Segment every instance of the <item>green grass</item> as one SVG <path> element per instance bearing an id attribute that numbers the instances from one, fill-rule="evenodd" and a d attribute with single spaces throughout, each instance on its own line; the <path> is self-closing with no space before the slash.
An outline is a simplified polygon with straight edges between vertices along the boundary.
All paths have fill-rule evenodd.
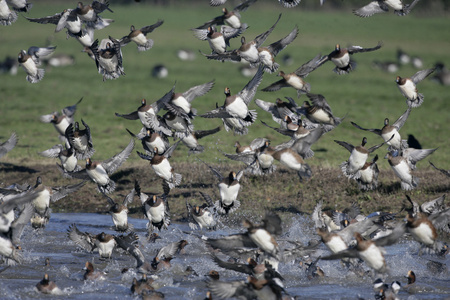
<path id="1" fill-rule="evenodd" d="M 0 74 L 0 140 L 4 141 L 13 130 L 21 137 L 18 145 L 4 160 L 26 163 L 28 159 L 54 162 L 36 154 L 59 142 L 53 126 L 39 122 L 40 115 L 51 113 L 84 98 L 77 111 L 76 120 L 82 119 L 90 125 L 96 152 L 94 160 L 107 159 L 125 147 L 130 140 L 125 128 L 137 133 L 141 127 L 139 123 L 115 117 L 114 112 L 127 113 L 137 109 L 143 97 L 152 102 L 168 92 L 176 81 L 176 92 L 181 92 L 193 86 L 215 79 L 215 86 L 209 93 L 193 102 L 200 114 L 213 109 L 217 101 L 221 105 L 224 100 L 223 90 L 227 85 L 234 94 L 241 90 L 250 79 L 240 75 L 238 64 L 209 61 L 196 51 L 209 52 L 208 43 L 195 38 L 189 30 L 220 14 L 220 8 L 209 7 L 206 0 L 195 5 L 157 6 L 141 3 L 124 6 L 110 4 L 115 13 L 105 12 L 102 16 L 116 20 L 111 26 L 96 32 L 96 38 L 100 39 L 110 36 L 119 38 L 129 33 L 130 24 L 141 27 L 163 19 L 165 23 L 149 35 L 154 41 L 154 48 L 140 54 L 132 43 L 123 48 L 123 63 L 127 75 L 115 80 L 103 82 L 92 60 L 81 50 L 81 46 L 74 38 L 67 39 L 64 32 L 54 33 L 55 26 L 31 23 L 21 16 L 12 26 L 0 28 L 0 59 L 10 56 L 16 57 L 18 52 L 31 46 L 45 46 L 48 37 L 57 48 L 56 52 L 71 54 L 76 58 L 76 64 L 68 67 L 47 69 L 45 77 L 39 84 L 30 84 L 25 79 L 25 72 L 20 68 L 16 76 Z M 352 15 L 350 11 L 304 11 L 299 7 L 288 10 L 273 1 L 269 3 L 257 3 L 241 15 L 250 27 L 243 35 L 251 39 L 271 27 L 280 12 L 284 14 L 265 44 L 271 43 L 285 36 L 297 24 L 300 34 L 295 41 L 279 54 L 280 69 L 291 72 L 318 53 L 327 54 L 332 51 L 336 43 L 372 47 L 382 40 L 385 44 L 379 51 L 354 55 L 359 67 L 349 75 L 339 76 L 330 71 L 334 66 L 329 62 L 309 75 L 307 79 L 312 85 L 312 92 L 325 95 L 336 116 L 348 115 L 341 125 L 318 141 L 313 150 L 321 149 L 308 163 L 312 165 L 337 167 L 339 163 L 348 158 L 348 152 L 333 142 L 334 138 L 357 144 L 367 135 L 369 146 L 380 143 L 381 139 L 373 134 L 362 132 L 350 125 L 350 120 L 369 128 L 381 128 L 385 117 L 395 120 L 406 110 L 406 104 L 394 81 L 396 75 L 409 76 L 418 71 L 409 66 L 402 67 L 398 74 L 388 74 L 371 67 L 373 60 L 395 60 L 397 48 L 401 48 L 412 55 L 421 56 L 425 63 L 424 68 L 432 67 L 437 60 L 449 64 L 450 41 L 447 33 L 448 17 L 424 17 L 413 13 L 407 17 L 398 17 L 391 13 L 362 19 Z M 431 158 L 436 164 L 448 169 L 449 126 L 450 122 L 448 88 L 427 79 L 419 84 L 419 89 L 425 96 L 424 104 L 413 111 L 401 132 L 404 138 L 411 133 L 419 140 L 424 148 L 440 148 Z M 274 145 L 286 141 L 284 137 L 261 125 L 259 119 L 276 126 L 268 114 L 258 109 L 258 121 L 250 127 L 248 136 L 236 136 L 223 130 L 216 135 L 204 138 L 201 142 L 208 149 L 200 156 L 207 161 L 225 160 L 218 150 L 232 153 L 235 140 L 245 144 L 257 137 L 269 137 Z M 27 17 L 42 17 L 62 11 L 68 4 L 47 5 L 41 1 L 34 6 Z M 283 89 L 275 93 L 257 92 L 256 97 L 269 102 L 287 96 L 296 97 L 294 89 Z M 195 128 L 199 130 L 220 126 L 221 121 L 197 117 L 194 121 Z M 150 75 L 152 66 L 163 63 L 169 70 L 169 77 L 157 80 Z M 194 61 L 181 61 L 176 57 L 177 50 L 182 48 L 191 50 L 198 54 Z M 178 162 L 195 161 L 182 146 L 175 153 L 173 159 Z M 279 79 L 275 74 L 265 74 L 261 88 Z M 285 54 L 290 54 L 295 62 L 289 66 L 283 65 L 280 58 Z M 239 39 L 232 40 L 232 48 L 239 47 Z M 389 168 L 387 162 L 380 160 L 380 168 Z M 129 159 L 139 163 L 140 158 L 134 154 Z M 418 168 L 426 168 L 429 164 L 421 163 Z M 252 102 L 249 108 L 253 109 L 257 106 Z M 298 99 L 299 105 L 306 98 Z M 381 157 L 384 150 L 378 150 Z"/>

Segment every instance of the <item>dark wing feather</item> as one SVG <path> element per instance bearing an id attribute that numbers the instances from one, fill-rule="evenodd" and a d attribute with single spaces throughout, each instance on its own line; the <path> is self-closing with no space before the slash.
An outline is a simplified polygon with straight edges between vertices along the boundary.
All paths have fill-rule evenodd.
<path id="1" fill-rule="evenodd" d="M 254 40 L 256 48 L 258 48 L 264 43 L 268 36 L 269 36 L 276 26 L 281 17 L 282 14 L 279 14 L 277 21 L 273 24 L 271 28 L 265 32 L 257 36 Z"/>
<path id="2" fill-rule="evenodd" d="M 352 145 L 344 141 L 340 141 L 334 140 L 336 143 L 342 146 L 346 149 L 351 153 L 355 147 Z"/>
<path id="3" fill-rule="evenodd" d="M 145 36 L 148 33 L 150 33 L 155 29 L 162 25 L 165 22 L 162 20 L 158 20 L 155 24 L 147 26 L 141 28 L 140 30 Z"/>
<path id="4" fill-rule="evenodd" d="M 381 129 L 367 129 L 360 126 L 353 122 L 351 122 L 352 125 L 357 128 L 361 130 L 372 132 L 378 135 L 381 135 Z"/>
<path id="5" fill-rule="evenodd" d="M 381 48 L 383 44 L 381 41 L 379 42 L 378 42 L 377 46 L 376 46 L 372 48 L 363 48 L 359 46 L 352 46 L 348 48 L 347 49 L 350 55 L 351 54 L 364 52 L 368 52 L 377 50 Z"/>
<path id="6" fill-rule="evenodd" d="M 197 130 L 194 132 L 194 136 L 198 139 L 200 139 L 206 136 L 216 133 L 220 131 L 220 125 L 219 127 L 209 130 Z"/>

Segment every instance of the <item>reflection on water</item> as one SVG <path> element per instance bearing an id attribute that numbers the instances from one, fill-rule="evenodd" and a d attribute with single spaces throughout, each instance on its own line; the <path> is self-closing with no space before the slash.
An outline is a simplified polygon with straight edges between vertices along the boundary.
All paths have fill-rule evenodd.
<path id="1" fill-rule="evenodd" d="M 22 237 L 24 264 L 12 267 L 0 266 L 0 299 L 21 299 L 40 298 L 44 296 L 35 290 L 35 286 L 43 277 L 44 273 L 48 273 L 61 289 L 62 295 L 49 297 L 59 299 L 93 299 L 98 298 L 115 299 L 138 298 L 130 293 L 130 288 L 134 277 L 142 277 L 132 269 L 122 275 L 122 269 L 135 267 L 136 259 L 121 251 L 114 251 L 112 261 L 100 260 L 98 253 L 89 253 L 78 249 L 67 237 L 66 232 L 70 224 L 75 223 L 79 230 L 95 234 L 102 232 L 117 234 L 111 229 L 112 222 L 109 215 L 90 214 L 62 214 L 54 213 L 46 229 L 38 233 L 27 227 Z M 145 236 L 146 221 L 141 219 L 130 219 L 140 239 L 140 248 L 148 260 L 152 259 L 160 248 L 169 243 L 185 239 L 190 243 L 185 249 L 186 254 L 176 256 L 172 261 L 172 267 L 157 274 L 156 284 L 159 291 L 165 294 L 166 299 L 203 299 L 206 293 L 205 276 L 212 269 L 219 270 L 222 280 L 245 280 L 246 275 L 222 269 L 213 263 L 201 238 L 202 234 L 207 237 L 216 237 L 238 232 L 239 229 L 224 227 L 215 232 L 197 231 L 192 234 L 187 224 L 171 224 L 168 231 L 161 232 L 162 238 L 153 243 L 147 243 Z M 373 277 L 359 276 L 344 269 L 338 261 L 319 261 L 318 265 L 325 271 L 326 278 L 308 280 L 298 263 L 299 258 L 279 265 L 279 270 L 285 279 L 286 290 L 293 296 L 298 295 L 305 299 L 356 299 L 360 297 L 366 299 L 374 299 L 372 288 Z M 412 241 L 403 241 L 387 248 L 387 263 L 390 267 L 390 274 L 386 281 L 399 280 L 402 284 L 406 284 L 405 274 L 411 269 L 416 272 L 420 293 L 410 294 L 405 291 L 400 292 L 399 299 L 448 299 L 450 295 L 450 281 L 448 273 L 449 258 L 439 259 L 435 257 L 417 257 L 419 245 Z M 284 240 L 289 239 L 306 243 L 311 239 L 316 237 L 308 220 L 301 216 L 293 218 L 292 223 L 281 238 L 280 245 L 288 248 L 293 247 Z M 107 280 L 94 282 L 83 282 L 83 271 L 86 261 L 91 261 L 97 270 L 101 270 L 107 273 Z M 444 270 L 431 270 L 429 258 L 445 264 Z M 185 274 L 186 266 L 192 266 L 197 275 Z M 329 251 L 321 244 L 318 254 L 326 255 Z M 50 258 L 50 267 L 44 266 L 46 257 Z"/>

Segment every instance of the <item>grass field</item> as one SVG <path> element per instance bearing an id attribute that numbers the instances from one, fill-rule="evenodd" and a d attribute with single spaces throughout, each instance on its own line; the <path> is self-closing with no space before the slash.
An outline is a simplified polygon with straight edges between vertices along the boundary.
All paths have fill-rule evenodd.
<path id="1" fill-rule="evenodd" d="M 102 17 L 115 19 L 112 25 L 95 33 L 100 40 L 109 36 L 119 38 L 129 33 L 130 24 L 141 27 L 163 19 L 165 23 L 149 35 L 154 41 L 153 49 L 139 54 L 133 42 L 123 48 L 123 60 L 126 76 L 104 82 L 94 63 L 81 49 L 81 45 L 72 38 L 67 39 L 64 32 L 54 33 L 54 26 L 31 23 L 21 16 L 12 26 L 0 27 L 0 59 L 10 56 L 16 57 L 18 52 L 31 46 L 45 46 L 49 38 L 57 48 L 56 53 L 65 53 L 75 56 L 75 65 L 58 68 L 47 68 L 44 79 L 39 84 L 30 84 L 25 79 L 26 73 L 20 68 L 17 75 L 0 74 L 0 141 L 7 139 L 12 131 L 16 131 L 20 139 L 18 146 L 3 159 L 2 183 L 10 183 L 10 179 L 21 177 L 9 177 L 9 165 L 46 164 L 54 166 L 55 160 L 41 157 L 36 153 L 50 148 L 59 141 L 52 125 L 41 123 L 39 117 L 75 103 L 82 97 L 75 119 L 82 119 L 90 126 L 96 151 L 93 160 L 104 160 L 119 152 L 128 144 L 130 138 L 125 128 L 137 133 L 141 127 L 140 122 L 117 118 L 113 113 L 129 113 L 139 107 L 142 97 L 153 103 L 176 84 L 176 92 L 182 92 L 193 86 L 215 79 L 215 85 L 209 93 L 193 102 L 200 114 L 215 108 L 216 103 L 222 104 L 225 97 L 222 90 L 228 85 L 233 93 L 239 92 L 250 79 L 241 75 L 238 64 L 209 61 L 197 51 L 210 52 L 207 41 L 197 40 L 189 30 L 222 13 L 220 8 L 209 7 L 205 1 L 194 5 L 156 6 L 138 2 L 127 6 L 110 5 L 115 13 L 105 12 Z M 357 69 L 348 75 L 338 76 L 331 71 L 334 66 L 329 62 L 306 77 L 312 86 L 312 92 L 325 95 L 335 115 L 347 117 L 340 126 L 323 136 L 313 147 L 316 155 L 307 161 L 313 168 L 314 174 L 312 186 L 302 184 L 298 186 L 305 195 L 299 198 L 296 182 L 271 190 L 265 179 L 246 179 L 250 189 L 243 193 L 243 199 L 260 201 L 261 206 L 275 207 L 274 201 L 290 197 L 293 203 L 309 200 L 300 208 L 311 209 L 315 200 L 325 197 L 330 203 L 377 200 L 369 206 L 387 207 L 396 199 L 405 198 L 386 160 L 380 159 L 378 165 L 388 177 L 380 191 L 363 194 L 343 178 L 333 180 L 340 163 L 348 158 L 349 153 L 332 140 L 342 140 L 356 145 L 360 143 L 363 136 L 367 136 L 369 146 L 380 143 L 382 139 L 371 133 L 363 132 L 351 126 L 350 120 L 369 128 L 381 128 L 387 116 L 393 123 L 406 109 L 405 100 L 396 86 L 395 76 L 412 76 L 417 70 L 410 65 L 402 66 L 398 73 L 386 73 L 371 66 L 374 60 L 396 60 L 396 53 L 399 48 L 424 60 L 424 68 L 432 67 L 437 61 L 450 65 L 450 41 L 444 28 L 448 27 L 448 18 L 425 16 L 413 13 L 407 17 L 397 17 L 392 13 L 361 19 L 346 11 L 313 10 L 303 11 L 301 5 L 294 9 L 285 9 L 274 1 L 257 3 L 241 15 L 250 27 L 244 34 L 249 40 L 268 29 L 275 21 L 280 12 L 283 16 L 265 44 L 271 43 L 285 36 L 296 24 L 299 28 L 299 36 L 277 58 L 282 70 L 290 72 L 319 53 L 327 54 L 333 50 L 336 43 L 372 47 L 382 40 L 385 45 L 376 52 L 356 54 Z M 448 88 L 426 79 L 417 86 L 425 96 L 425 104 L 413 110 L 401 132 L 403 137 L 413 134 L 425 148 L 439 148 L 429 159 L 442 168 L 450 169 L 448 149 L 450 142 L 448 136 L 450 120 Z M 200 140 L 207 150 L 198 156 L 214 164 L 235 163 L 224 158 L 219 150 L 232 153 L 236 139 L 245 145 L 257 137 L 268 137 L 274 146 L 288 139 L 262 125 L 259 120 L 275 125 L 270 116 L 258 108 L 258 119 L 250 128 L 248 136 L 237 136 L 223 131 Z M 193 155 L 189 156 L 185 147 L 180 145 L 171 159 L 187 170 L 182 170 L 188 190 L 176 191 L 174 197 L 190 197 L 195 194 L 192 190 L 193 178 L 189 179 L 189 162 L 203 173 L 201 178 L 208 178 L 211 174 L 201 167 Z M 36 3 L 27 17 L 42 17 L 62 11 L 68 5 L 52 4 Z M 432 188 L 433 179 L 427 178 L 427 184 L 414 192 L 416 196 L 432 197 L 449 189 L 441 180 Z M 287 96 L 296 97 L 295 90 L 286 88 L 274 93 L 266 93 L 258 91 L 255 98 L 270 101 Z M 204 119 L 197 117 L 194 121 L 195 129 L 200 130 L 213 128 L 222 124 L 219 119 Z M 169 70 L 169 77 L 162 79 L 151 77 L 152 66 L 163 63 Z M 197 55 L 194 61 L 181 61 L 176 54 L 179 49 L 190 49 Z M 134 152 L 123 168 L 140 167 L 147 165 Z M 424 161 L 417 164 L 422 176 L 440 176 Z M 124 181 L 118 190 L 125 192 L 132 184 L 133 178 L 145 175 L 157 179 L 149 170 Z M 265 74 L 260 89 L 279 79 L 275 74 Z M 69 184 L 63 180 L 58 180 L 53 170 L 46 174 L 54 185 Z M 281 57 L 288 53 L 294 61 L 291 65 L 283 64 Z M 292 180 L 283 173 L 275 178 L 284 182 Z M 231 48 L 237 48 L 241 43 L 237 39 L 231 41 Z M 385 156 L 384 147 L 376 151 L 381 158 Z M 245 209 L 252 209 L 252 203 L 243 201 Z M 105 203 L 99 195 L 90 201 Z M 173 206 L 183 212 L 184 202 Z M 85 187 L 84 197 L 88 197 L 92 189 Z M 31 182 L 36 174 L 31 172 L 26 179 Z M 307 97 L 303 96 L 297 101 L 300 105 Z M 284 190 L 281 194 L 275 193 L 277 189 Z M 394 207 L 401 207 L 399 199 Z M 250 109 L 257 108 L 252 101 Z"/>

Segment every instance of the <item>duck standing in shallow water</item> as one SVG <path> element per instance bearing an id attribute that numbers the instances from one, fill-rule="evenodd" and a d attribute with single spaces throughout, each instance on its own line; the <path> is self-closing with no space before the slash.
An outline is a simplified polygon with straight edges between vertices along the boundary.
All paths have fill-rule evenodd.
<path id="1" fill-rule="evenodd" d="M 48 274 L 45 274 L 43 279 L 38 283 L 36 285 L 36 289 L 40 292 L 44 294 L 57 294 L 55 295 L 61 294 L 61 290 L 58 287 L 55 282 L 50 280 Z"/>

